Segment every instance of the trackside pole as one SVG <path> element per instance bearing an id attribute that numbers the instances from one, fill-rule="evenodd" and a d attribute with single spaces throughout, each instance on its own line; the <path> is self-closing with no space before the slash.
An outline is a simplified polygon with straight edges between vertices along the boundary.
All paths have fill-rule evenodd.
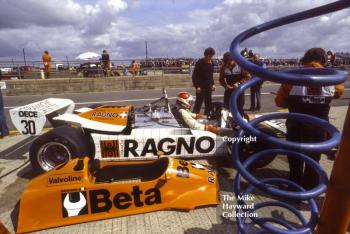
<path id="1" fill-rule="evenodd" d="M 329 182 L 325 200 L 321 213 L 319 222 L 316 230 L 316 234 L 328 234 L 332 233 L 337 234 L 341 234 L 346 233 L 350 220 L 350 104 L 349 104 L 345 121 L 339 150 L 336 157 Z"/>

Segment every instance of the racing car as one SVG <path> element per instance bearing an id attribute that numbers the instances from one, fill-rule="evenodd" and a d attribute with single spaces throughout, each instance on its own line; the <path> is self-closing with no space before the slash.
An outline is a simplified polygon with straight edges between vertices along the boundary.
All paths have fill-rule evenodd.
<path id="1" fill-rule="evenodd" d="M 85 157 L 78 159 L 74 159 L 60 165 L 54 169 L 33 179 L 27 186 L 21 197 L 17 229 L 17 233 L 25 233 L 37 230 L 66 225 L 110 218 L 169 209 L 183 210 L 187 211 L 198 207 L 218 204 L 218 181 L 216 173 L 212 170 L 197 163 L 165 157 L 161 157 L 157 160 L 137 161 L 102 161 Z"/>
<path id="2" fill-rule="evenodd" d="M 40 135 L 30 146 L 30 160 L 34 169 L 40 172 L 49 171 L 58 165 L 76 157 L 89 156 L 96 159 L 119 160 L 133 160 L 154 159 L 158 157 L 157 151 L 162 151 L 166 156 L 186 158 L 217 156 L 231 154 L 231 145 L 227 137 L 232 136 L 233 120 L 229 111 L 215 105 L 212 119 L 219 127 L 228 129 L 228 136 L 217 135 L 211 132 L 191 129 L 183 126 L 174 116 L 171 110 L 166 90 L 163 90 L 163 95 L 160 99 L 139 108 L 129 105 L 112 106 L 108 105 L 97 105 L 76 109 L 73 100 L 52 98 L 16 108 L 10 110 L 10 115 L 13 123 L 21 134 L 34 135 Z M 259 126 L 266 132 L 275 136 L 277 132 L 285 132 L 283 123 L 275 121 L 267 121 L 264 126 Z M 242 151 L 260 150 L 264 143 L 256 142 L 252 144 L 243 144 Z M 47 120 L 55 128 L 41 135 L 42 131 Z M 270 160 L 263 162 L 261 166 L 266 165 Z"/>

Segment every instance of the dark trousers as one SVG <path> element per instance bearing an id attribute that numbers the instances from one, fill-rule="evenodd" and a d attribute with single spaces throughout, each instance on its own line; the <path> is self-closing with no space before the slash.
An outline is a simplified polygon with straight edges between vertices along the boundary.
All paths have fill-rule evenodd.
<path id="1" fill-rule="evenodd" d="M 238 96 L 237 105 L 239 113 L 243 116 L 244 112 L 243 107 L 244 109 L 245 99 L 244 92 Z M 224 107 L 228 109 L 230 109 L 229 106 L 230 100 L 231 94 L 232 96 L 233 89 L 226 89 L 224 93 Z"/>
<path id="2" fill-rule="evenodd" d="M 290 170 L 290 180 L 302 186 L 306 189 L 312 188 L 318 185 L 319 181 L 317 172 L 313 168 L 307 164 L 302 160 L 292 157 L 288 157 L 288 161 Z M 304 124 L 296 121 L 291 124 L 287 122 L 287 140 L 297 142 L 309 143 L 314 142 L 320 142 L 326 139 L 326 134 L 323 129 L 317 128 L 308 124 Z M 308 156 L 317 162 L 319 162 L 321 155 L 320 153 L 307 153 L 307 157 Z"/>
<path id="3" fill-rule="evenodd" d="M 261 84 L 256 84 L 250 88 L 250 94 L 251 104 L 250 109 L 254 109 L 259 110 L 261 109 Z"/>
<path id="4" fill-rule="evenodd" d="M 6 123 L 6 118 L 5 114 L 3 98 L 2 93 L 0 88 L 0 135 L 1 137 L 9 135 L 9 130 Z"/>
<path id="5" fill-rule="evenodd" d="M 212 110 L 212 90 L 211 88 L 209 89 L 201 89 L 201 91 L 200 92 L 196 92 L 196 97 L 195 104 L 193 110 L 194 113 L 200 113 L 200 110 L 202 106 L 203 100 L 205 104 L 205 108 L 204 113 L 205 115 L 209 115 L 211 110 Z"/>
<path id="6" fill-rule="evenodd" d="M 230 98 L 233 91 L 233 89 L 226 89 L 224 93 L 224 107 L 227 109 L 229 109 Z"/>

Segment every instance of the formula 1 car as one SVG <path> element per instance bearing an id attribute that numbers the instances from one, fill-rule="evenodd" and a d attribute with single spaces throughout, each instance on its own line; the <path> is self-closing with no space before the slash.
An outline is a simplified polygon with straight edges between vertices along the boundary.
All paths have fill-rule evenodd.
<path id="1" fill-rule="evenodd" d="M 149 212 L 168 209 L 189 210 L 202 206 L 218 205 L 218 179 L 216 173 L 206 167 L 196 163 L 173 159 L 168 157 L 161 157 L 157 160 L 149 161 L 102 161 L 85 157 L 84 158 L 71 160 L 32 180 L 28 185 L 21 198 L 17 229 L 17 233 L 25 233 L 37 230 L 66 225 L 110 218 Z"/>
<path id="2" fill-rule="evenodd" d="M 21 134 L 37 135 L 41 133 L 46 121 L 49 120 L 54 129 L 39 136 L 32 144 L 30 148 L 30 158 L 33 168 L 41 172 L 48 171 L 58 165 L 76 157 L 89 156 L 96 159 L 119 160 L 157 159 L 157 151 L 163 151 L 165 155 L 175 157 L 188 158 L 224 155 L 230 155 L 231 149 L 227 136 L 220 136 L 207 131 L 195 130 L 181 126 L 172 113 L 166 92 L 164 89 L 163 97 L 145 106 L 138 108 L 129 105 L 123 106 L 101 106 L 86 107 L 75 110 L 73 100 L 51 98 L 24 106 L 18 107 L 9 111 L 13 123 Z M 216 108 L 214 122 L 222 128 L 228 127 L 232 135 L 232 118 L 227 110 Z M 280 132 L 284 131 L 283 123 L 269 121 L 263 128 L 265 132 L 275 134 L 274 131 Z M 251 144 L 243 144 L 242 150 L 260 148 L 262 144 L 257 143 Z M 270 162 L 263 162 L 263 166 Z"/>

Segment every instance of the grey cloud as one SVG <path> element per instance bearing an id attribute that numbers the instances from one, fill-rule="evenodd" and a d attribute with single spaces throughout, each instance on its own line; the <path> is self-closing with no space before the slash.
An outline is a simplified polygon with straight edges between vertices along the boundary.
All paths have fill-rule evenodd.
<path id="1" fill-rule="evenodd" d="M 21 1 L 15 0 L 0 0 L 0 29 L 19 28 L 27 27 L 31 25 L 36 25 L 46 27 L 58 26 L 63 25 L 73 25 L 80 24 L 83 20 L 83 10 L 80 5 L 76 3 L 71 0 L 52 0 L 48 1 L 32 0 Z"/>
<path id="2" fill-rule="evenodd" d="M 24 46 L 30 56 L 38 58 L 44 49 L 49 49 L 56 58 L 61 58 L 67 55 L 72 58 L 82 52 L 93 51 L 98 53 L 104 49 L 109 50 L 112 58 L 142 58 L 145 54 L 144 40 L 148 40 L 149 55 L 153 57 L 168 56 L 185 56 L 200 57 L 206 47 L 211 46 L 217 50 L 220 55 L 227 51 L 233 38 L 244 30 L 268 20 L 331 2 L 331 0 L 320 0 L 310 1 L 298 0 L 294 1 L 284 0 L 251 0 L 247 1 L 239 0 L 227 0 L 210 9 L 199 9 L 188 13 L 188 18 L 182 18 L 177 21 L 167 25 L 146 25 L 143 21 L 133 25 L 132 19 L 119 17 L 119 12 L 127 10 L 127 4 L 120 0 L 98 0 L 92 5 L 85 5 L 72 0 L 38 1 L 40 0 L 18 1 L 0 0 L 1 5 L 0 14 L 0 57 L 8 57 L 15 56 Z M 286 26 L 266 32 L 246 41 L 243 45 L 251 48 L 264 56 L 281 57 L 300 57 L 306 49 L 315 46 L 319 46 L 337 51 L 348 51 L 348 42 L 350 38 L 350 24 L 349 9 L 337 13 L 329 14 L 327 18 L 317 18 Z M 13 12 L 22 12 L 14 16 Z M 25 7 L 18 4 L 22 3 Z"/>

